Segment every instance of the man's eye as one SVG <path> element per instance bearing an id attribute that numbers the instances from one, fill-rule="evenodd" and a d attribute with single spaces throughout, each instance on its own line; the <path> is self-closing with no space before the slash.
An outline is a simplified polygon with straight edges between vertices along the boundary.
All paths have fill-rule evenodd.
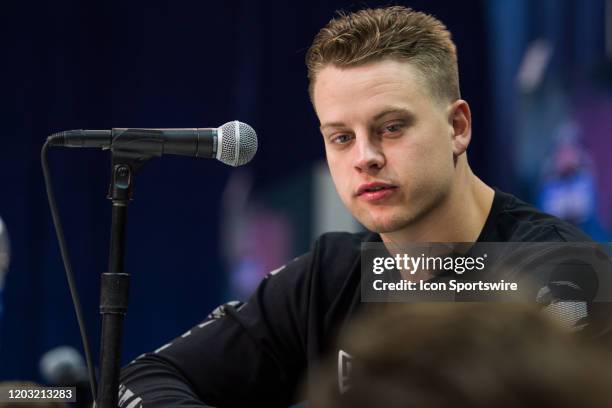
<path id="1" fill-rule="evenodd" d="M 346 134 L 343 134 L 339 135 L 332 137 L 331 142 L 337 144 L 344 144 L 350 141 L 352 138 L 350 135 Z"/>
<path id="2" fill-rule="evenodd" d="M 387 125 L 384 127 L 384 131 L 386 132 L 395 133 L 401 130 L 404 126 L 404 124 L 402 123 L 392 123 L 394 124 Z"/>

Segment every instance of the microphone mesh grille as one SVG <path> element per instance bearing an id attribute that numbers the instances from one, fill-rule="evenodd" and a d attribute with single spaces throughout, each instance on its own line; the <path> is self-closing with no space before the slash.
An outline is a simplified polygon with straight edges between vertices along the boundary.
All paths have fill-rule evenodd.
<path id="1" fill-rule="evenodd" d="M 584 319 L 588 317 L 587 303 L 579 301 L 559 301 L 544 307 L 543 311 L 551 316 L 562 325 L 568 328 L 576 330 L 581 329 L 584 324 Z"/>
<path id="2" fill-rule="evenodd" d="M 258 144 L 256 133 L 253 128 L 246 124 L 238 121 L 232 121 L 221 126 L 222 131 L 221 152 L 219 160 L 224 163 L 235 167 L 243 165 L 249 162 L 254 156 L 257 150 Z"/>

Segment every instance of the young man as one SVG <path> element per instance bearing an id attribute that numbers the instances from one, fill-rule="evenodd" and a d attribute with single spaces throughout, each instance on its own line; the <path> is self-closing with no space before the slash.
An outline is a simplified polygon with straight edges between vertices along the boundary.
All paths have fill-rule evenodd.
<path id="1" fill-rule="evenodd" d="M 510 195 L 492 189 L 474 175 L 469 166 L 466 153 L 471 137 L 471 115 L 468 103 L 460 99 L 455 46 L 443 24 L 430 16 L 398 6 L 384 9 L 364 10 L 337 18 L 319 32 L 307 54 L 311 98 L 321 124 L 329 167 L 338 193 L 349 210 L 372 233 L 357 235 L 342 233 L 326 234 L 319 238 L 311 251 L 268 275 L 247 303 L 220 306 L 209 318 L 174 341 L 136 359 L 122 371 L 119 406 L 124 407 L 199 407 L 203 406 L 240 407 L 254 404 L 269 407 L 286 407 L 295 401 L 297 387 L 323 353 L 331 352 L 345 358 L 335 341 L 338 330 L 363 307 L 360 296 L 360 244 L 364 241 L 391 243 L 401 242 L 576 241 L 589 239 L 577 229 L 524 203 Z"/>

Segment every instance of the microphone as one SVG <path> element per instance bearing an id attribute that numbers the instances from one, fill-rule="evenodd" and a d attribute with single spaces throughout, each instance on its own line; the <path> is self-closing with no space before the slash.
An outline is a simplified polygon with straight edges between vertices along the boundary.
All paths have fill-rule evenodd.
<path id="1" fill-rule="evenodd" d="M 85 361 L 79 352 L 74 348 L 70 346 L 58 346 L 46 352 L 39 361 L 39 367 L 40 373 L 45 383 L 52 386 L 69 387 L 76 387 L 76 401 L 73 406 L 76 408 L 88 408 L 92 407 L 93 399 L 88 383 L 88 375 Z"/>
<path id="2" fill-rule="evenodd" d="M 87 381 L 87 371 L 84 359 L 76 349 L 70 346 L 58 346 L 46 352 L 40 360 L 39 365 L 40 372 L 44 380 L 48 383 L 54 385 L 73 385 L 80 382 Z"/>
<path id="3" fill-rule="evenodd" d="M 114 128 L 110 130 L 70 130 L 52 134 L 47 139 L 49 145 L 55 146 L 109 149 L 115 151 L 124 151 L 144 154 L 152 156 L 160 156 L 164 154 L 171 154 L 207 158 L 214 158 L 228 165 L 236 167 L 248 163 L 254 156 L 257 150 L 258 143 L 256 133 L 252 127 L 247 124 L 237 121 L 233 121 L 224 124 L 218 128 L 153 129 L 123 128 Z"/>

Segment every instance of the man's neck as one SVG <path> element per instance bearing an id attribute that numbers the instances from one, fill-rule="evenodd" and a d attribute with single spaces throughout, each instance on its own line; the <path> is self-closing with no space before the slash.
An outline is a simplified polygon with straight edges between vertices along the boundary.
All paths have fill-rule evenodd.
<path id="1" fill-rule="evenodd" d="M 384 242 L 398 244 L 413 242 L 475 242 L 480 234 L 483 228 L 491 209 L 494 195 L 494 190 L 488 186 L 473 174 L 465 162 L 464 170 L 458 175 L 458 179 L 453 188 L 441 203 L 431 211 L 416 222 L 399 231 L 379 234 Z"/>

